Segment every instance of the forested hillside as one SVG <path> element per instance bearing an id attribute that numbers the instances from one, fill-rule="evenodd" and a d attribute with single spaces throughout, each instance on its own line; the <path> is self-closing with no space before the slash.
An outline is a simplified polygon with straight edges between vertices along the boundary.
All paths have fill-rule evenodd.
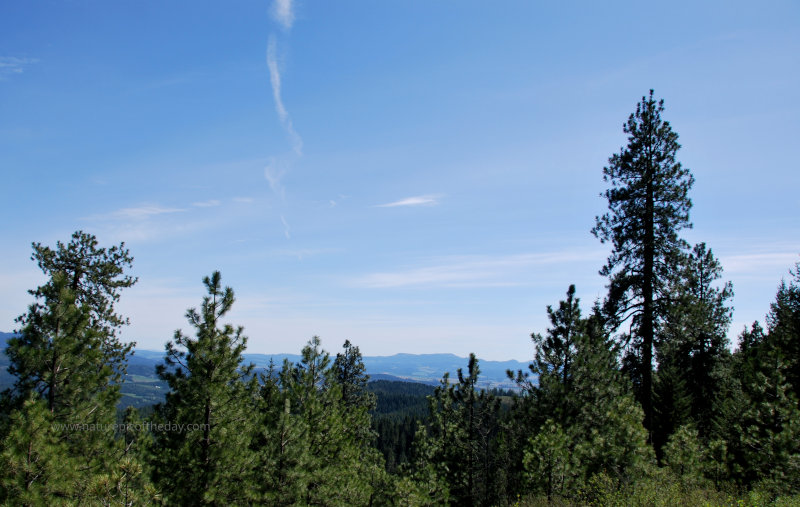
<path id="1" fill-rule="evenodd" d="M 663 117 L 664 104 L 649 91 L 623 126 L 628 141 L 603 169 L 607 212 L 595 218 L 593 233 L 611 252 L 600 273 L 608 279 L 605 297 L 582 306 L 579 288 L 564 279 L 564 298 L 543 309 L 551 325 L 532 334 L 531 362 L 524 368 L 509 366 L 506 376 L 514 392 L 487 388 L 481 362 L 473 355 L 455 370 L 438 372 L 439 386 L 379 380 L 371 383 L 359 347 L 347 341 L 334 353 L 326 351 L 314 335 L 296 357 L 257 365 L 246 358 L 248 338 L 244 329 L 225 322 L 237 299 L 217 270 L 204 278 L 198 305 L 185 312 L 190 332 L 177 331 L 160 356 L 155 380 L 117 332 L 128 323 L 115 307 L 123 292 L 138 281 L 128 274 L 134 260 L 124 243 L 102 248 L 93 235 L 79 231 L 53 248 L 34 242 L 33 255 L 47 282 L 29 291 L 33 300 L 7 343 L 6 358 L 12 387 L 3 393 L 0 420 L 0 502 L 9 505 L 475 505 L 796 505 L 800 498 L 800 264 L 787 267 L 787 279 L 780 281 L 764 325 L 755 322 L 729 344 L 733 284 L 724 279 L 723 267 L 707 243 L 688 244 L 683 234 L 690 226 L 692 175 L 678 160 L 678 135 Z M 124 391 L 148 409 L 127 406 L 120 422 L 116 410 Z M 129 379 L 137 380 L 137 390 L 125 387 Z"/>

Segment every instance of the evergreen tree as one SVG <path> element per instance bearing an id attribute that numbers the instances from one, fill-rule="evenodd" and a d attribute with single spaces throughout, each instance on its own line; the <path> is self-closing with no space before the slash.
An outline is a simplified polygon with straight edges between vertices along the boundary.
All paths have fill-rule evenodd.
<path id="1" fill-rule="evenodd" d="M 370 414 L 376 406 L 376 396 L 367 390 L 369 378 L 359 348 L 346 340 L 343 346 L 343 352 L 337 354 L 332 366 L 334 383 L 339 387 L 341 394 L 340 404 L 345 427 L 351 439 L 350 445 L 357 451 L 356 466 L 361 477 L 369 481 L 371 493 L 368 504 L 372 504 L 380 498 L 382 504 L 388 501 L 389 477 L 387 473 L 383 456 L 375 447 L 376 434 L 372 428 L 372 419 Z"/>
<path id="2" fill-rule="evenodd" d="M 260 423 L 252 445 L 258 459 L 252 480 L 258 485 L 259 494 L 258 503 L 273 505 L 293 505 L 301 502 L 309 481 L 307 471 L 313 458 L 306 444 L 307 429 L 304 420 L 293 413 L 291 400 L 286 389 L 281 389 L 281 385 L 288 387 L 291 382 L 290 372 L 292 368 L 287 360 L 280 372 L 275 370 L 274 364 L 270 363 L 268 370 L 261 378 L 261 393 L 259 411 L 261 415 Z"/>
<path id="3" fill-rule="evenodd" d="M 7 355 L 10 361 L 9 372 L 16 376 L 15 387 L 4 395 L 6 408 L 17 408 L 16 417 L 37 419 L 41 405 L 29 401 L 34 398 L 41 399 L 49 414 L 49 420 L 59 429 L 58 448 L 65 450 L 64 462 L 72 460 L 74 466 L 82 472 L 72 489 L 77 500 L 93 494 L 93 481 L 102 477 L 118 458 L 119 451 L 114 442 L 115 405 L 119 399 L 119 385 L 125 370 L 126 358 L 134 344 L 123 345 L 116 336 L 116 331 L 128 321 L 114 312 L 114 305 L 120 297 L 119 291 L 134 284 L 136 279 L 123 274 L 125 268 L 131 266 L 132 260 L 123 244 L 109 249 L 98 248 L 95 237 L 79 231 L 74 233 L 68 246 L 58 242 L 55 250 L 34 242 L 32 258 L 49 278 L 45 284 L 30 292 L 36 299 L 27 312 L 16 320 L 21 326 L 16 336 L 8 341 Z"/>
<path id="4" fill-rule="evenodd" d="M 616 348 L 607 335 L 600 309 L 596 306 L 590 318 L 581 319 L 575 288 L 571 286 L 559 307 L 563 311 L 555 312 L 548 308 L 553 327 L 548 330 L 548 338 L 537 340 L 536 362 L 532 369 L 540 374 L 539 385 L 531 389 L 537 400 L 555 400 L 555 405 L 549 401 L 541 405 L 541 418 L 553 414 L 530 437 L 524 452 L 523 462 L 528 482 L 533 489 L 549 496 L 574 496 L 593 476 L 603 473 L 619 485 L 636 477 L 650 464 L 650 451 L 645 442 L 645 433 L 641 423 L 641 410 L 631 395 L 628 382 L 618 370 Z M 563 355 L 551 351 L 567 351 L 571 349 L 568 376 L 564 377 Z"/>
<path id="5" fill-rule="evenodd" d="M 617 347 L 608 337 L 600 309 L 595 307 L 592 314 L 585 320 L 585 333 L 579 340 L 574 366 L 573 404 L 579 408 L 572 429 L 576 444 L 575 451 L 580 463 L 584 482 L 601 472 L 620 484 L 626 484 L 644 475 L 653 462 L 652 450 L 646 443 L 646 431 L 642 424 L 642 409 L 632 394 L 629 380 L 619 371 Z"/>
<path id="6" fill-rule="evenodd" d="M 430 424 L 418 426 L 412 449 L 412 461 L 401 468 L 400 475 L 397 479 L 395 492 L 396 504 L 402 506 L 430 506 L 449 505 L 450 496 L 447 478 L 447 465 L 442 459 L 447 443 L 444 437 L 450 434 L 450 428 L 442 426 L 441 422 L 451 426 L 452 422 L 441 417 L 441 413 L 435 410 L 435 395 L 429 398 L 431 405 Z M 442 383 L 449 383 L 449 374 L 445 373 Z M 445 407 L 451 402 L 448 398 L 442 398 Z"/>
<path id="7" fill-rule="evenodd" d="M 68 447 L 63 440 L 63 431 L 54 424 L 53 416 L 44 400 L 31 393 L 21 406 L 10 414 L 8 425 L 9 429 L 0 446 L 0 467 L 3 471 L 0 477 L 0 501 L 4 505 L 49 505 L 57 498 L 65 502 L 77 499 L 76 485 L 80 478 L 80 465 L 71 454 Z"/>
<path id="8" fill-rule="evenodd" d="M 71 396 L 89 391 L 107 395 L 112 404 L 124 371 L 127 355 L 135 344 L 123 345 L 116 336 L 116 331 L 129 321 L 115 313 L 114 304 L 120 297 L 120 289 L 132 286 L 137 279 L 123 274 L 125 267 L 130 267 L 133 261 L 123 243 L 109 249 L 97 247 L 97 241 L 94 236 L 78 231 L 73 234 L 71 241 L 67 246 L 58 241 L 56 250 L 34 242 L 32 258 L 49 278 L 45 284 L 30 292 L 37 300 L 29 306 L 28 312 L 17 319 L 21 326 L 16 336 L 8 341 L 9 372 L 18 377 L 12 394 L 26 400 L 29 392 L 35 391 L 47 399 L 49 411 L 56 413 L 60 407 L 77 405 Z M 62 361 L 79 361 L 81 365 L 63 365 Z"/>
<path id="9" fill-rule="evenodd" d="M 117 444 L 122 446 L 121 458 L 117 462 L 109 477 L 110 491 L 106 498 L 108 504 L 117 503 L 124 505 L 147 505 L 161 500 L 161 495 L 155 488 L 150 479 L 151 474 L 150 465 L 152 458 L 152 434 L 147 423 L 134 407 L 128 407 L 125 411 L 118 437 Z"/>
<path id="10" fill-rule="evenodd" d="M 333 364 L 335 382 L 340 386 L 342 393 L 342 400 L 346 407 L 364 407 L 368 410 L 374 409 L 375 397 L 367 389 L 367 384 L 369 380 L 359 348 L 351 344 L 347 339 L 343 346 L 344 351 L 337 354 Z"/>
<path id="11" fill-rule="evenodd" d="M 733 358 L 732 375 L 738 382 L 738 389 L 732 392 L 724 408 L 725 417 L 717 420 L 716 431 L 726 439 L 727 459 L 732 477 L 745 486 L 760 485 L 773 494 L 791 493 L 796 494 L 800 489 L 800 413 L 794 387 L 790 381 L 797 358 L 791 354 L 799 337 L 792 334 L 792 301 L 797 285 L 781 283 L 768 319 L 770 327 L 767 333 L 757 323 L 740 335 L 739 348 Z"/>
<path id="12" fill-rule="evenodd" d="M 267 372 L 262 375 L 259 404 L 260 422 L 252 447 L 258 457 L 252 481 L 259 486 L 257 502 L 272 505 L 366 505 L 387 503 L 394 487 L 386 473 L 381 454 L 373 445 L 375 435 L 371 430 L 370 408 L 374 405 L 374 397 L 365 390 L 366 378 L 359 349 L 347 342 L 344 354 L 339 355 L 336 362 L 332 363 L 329 354 L 323 350 L 318 337 L 313 337 L 303 349 L 301 362 L 293 364 L 286 360 L 279 372 L 271 363 Z M 343 395 L 345 391 L 349 393 L 347 401 Z"/>
<path id="13" fill-rule="evenodd" d="M 786 366 L 786 379 L 792 387 L 795 397 L 800 399 L 800 263 L 796 263 L 795 272 L 790 272 L 793 276 L 793 280 L 787 284 L 785 280 L 781 282 L 775 300 L 771 305 L 767 320 L 770 346 L 776 354 L 780 355 Z"/>
<path id="14" fill-rule="evenodd" d="M 641 355 L 638 367 L 642 385 L 638 396 L 644 409 L 646 427 L 652 430 L 653 414 L 652 391 L 653 348 L 658 329 L 664 318 L 670 280 L 674 278 L 677 260 L 688 245 L 678 235 L 681 229 L 691 226 L 689 219 L 690 200 L 688 194 L 694 180 L 690 173 L 675 158 L 679 148 L 678 137 L 668 122 L 662 119 L 663 100 L 656 102 L 651 89 L 649 97 L 644 96 L 622 129 L 628 136 L 628 145 L 609 159 L 609 165 L 603 169 L 604 180 L 612 186 L 604 193 L 610 210 L 597 220 L 592 232 L 604 243 L 611 242 L 613 250 L 600 274 L 609 277 L 609 293 L 606 303 L 606 312 L 617 326 L 630 319 L 631 334 Z"/>
<path id="15" fill-rule="evenodd" d="M 173 340 L 167 344 L 165 361 L 157 369 L 158 374 L 170 387 L 165 403 L 158 407 L 156 422 L 167 427 L 168 431 L 156 431 L 154 478 L 169 504 L 239 504 L 251 501 L 253 484 L 247 480 L 256 461 L 250 447 L 253 428 L 251 418 L 257 381 L 252 373 L 253 365 L 242 365 L 247 340 L 241 327 L 235 329 L 230 323 L 222 325 L 220 321 L 230 310 L 234 302 L 234 293 L 230 287 L 222 288 L 220 272 L 215 272 L 202 280 L 209 294 L 203 298 L 200 312 L 193 308 L 187 311 L 186 317 L 196 330 L 196 338 L 187 337 L 178 329 Z"/>
<path id="16" fill-rule="evenodd" d="M 562 426 L 549 418 L 535 435 L 530 437 L 530 441 L 524 452 L 523 465 L 527 475 L 528 483 L 535 491 L 542 491 L 546 494 L 548 502 L 553 501 L 554 497 L 565 497 L 570 496 L 570 490 L 576 486 L 574 479 L 578 475 L 576 468 L 580 466 L 575 461 L 574 448 L 570 436 L 564 430 Z"/>
<path id="17" fill-rule="evenodd" d="M 560 302 L 556 311 L 548 304 L 547 313 L 552 327 L 548 329 L 546 337 L 536 333 L 531 335 L 536 348 L 535 358 L 530 370 L 538 377 L 538 385 L 536 389 L 536 413 L 541 414 L 562 425 L 576 416 L 576 408 L 572 403 L 574 363 L 579 341 L 584 333 L 584 323 L 581 318 L 580 301 L 575 295 L 575 285 L 569 285 L 566 299 Z"/>
<path id="18" fill-rule="evenodd" d="M 800 491 L 800 411 L 790 385 L 783 374 L 788 369 L 778 355 L 769 355 L 762 359 L 762 368 L 754 372 L 753 377 L 744 381 L 745 391 L 748 401 L 747 408 L 734 426 L 740 438 L 739 447 L 742 453 L 739 472 L 745 484 L 763 483 L 774 493 L 796 493 Z"/>
<path id="19" fill-rule="evenodd" d="M 679 427 L 671 436 L 664 449 L 665 456 L 664 461 L 666 466 L 681 482 L 686 487 L 700 487 L 705 481 L 707 457 L 707 450 L 703 444 L 698 432 L 690 423 Z"/>
<path id="20" fill-rule="evenodd" d="M 452 470 L 450 466 L 453 459 L 451 442 L 463 439 L 463 427 L 458 424 L 457 411 L 452 394 L 449 372 L 445 372 L 433 395 L 428 397 L 429 411 L 427 420 L 417 428 L 412 447 L 412 462 L 401 470 L 402 475 L 397 484 L 397 494 L 401 505 L 448 505 L 450 500 L 450 488 L 453 481 L 451 476 Z"/>
<path id="21" fill-rule="evenodd" d="M 457 384 L 449 385 L 449 375 L 445 375 L 435 393 L 430 399 L 430 416 L 426 431 L 421 431 L 415 441 L 415 451 L 417 462 L 428 474 L 422 477 L 427 488 L 459 505 L 489 505 L 505 494 L 505 486 L 499 483 L 498 462 L 499 399 L 487 391 L 477 387 L 480 370 L 475 355 L 471 353 L 466 374 L 459 368 Z M 430 463 L 430 467 L 419 460 L 421 456 Z M 440 485 L 446 483 L 446 493 Z"/>
<path id="22" fill-rule="evenodd" d="M 652 443 L 657 456 L 661 462 L 663 448 L 673 433 L 681 427 L 692 424 L 692 396 L 687 384 L 687 371 L 680 368 L 675 362 L 665 362 L 660 365 L 654 380 L 654 427 L 652 433 Z M 711 400 L 707 400 L 707 404 L 711 405 Z"/>
<path id="23" fill-rule="evenodd" d="M 674 383 L 676 390 L 671 396 L 687 395 L 692 419 L 701 437 L 706 438 L 710 430 L 714 407 L 721 391 L 721 369 L 725 360 L 729 356 L 727 334 L 732 311 L 727 303 L 734 293 L 729 282 L 717 288 L 715 284 L 721 277 L 722 268 L 710 249 L 700 242 L 685 259 L 680 276 L 675 282 L 672 291 L 673 300 L 669 307 L 657 348 L 659 364 L 659 380 Z M 668 434 L 674 429 L 688 421 L 683 421 L 671 428 Z M 657 421 L 656 426 L 665 426 Z"/>
<path id="24" fill-rule="evenodd" d="M 545 470 L 531 460 L 531 454 L 538 456 L 543 452 L 559 453 L 559 449 L 546 447 L 559 440 L 558 431 L 563 431 L 564 426 L 573 422 L 578 412 L 572 395 L 574 388 L 573 369 L 579 341 L 586 330 L 586 323 L 581 319 L 580 300 L 575 297 L 575 285 L 569 285 L 565 300 L 559 302 L 557 309 L 547 305 L 547 313 L 551 325 L 545 336 L 535 332 L 531 336 L 535 349 L 534 360 L 529 364 L 528 371 L 507 372 L 510 379 L 516 382 L 524 394 L 515 399 L 509 412 L 503 419 L 499 445 L 501 449 L 500 454 L 505 463 L 502 469 L 506 475 L 505 481 L 510 495 L 526 492 L 525 485 L 533 485 L 535 489 L 544 490 L 549 497 L 561 491 L 564 482 L 553 482 L 550 469 Z M 549 479 L 536 480 L 531 484 L 531 477 L 546 477 Z M 523 466 L 523 459 L 528 459 L 527 465 Z M 529 443 L 530 438 L 534 438 L 535 442 Z"/>
<path id="25" fill-rule="evenodd" d="M 747 483 L 744 472 L 748 467 L 746 463 L 746 450 L 742 441 L 741 429 L 742 415 L 751 408 L 751 400 L 747 393 L 750 389 L 749 385 L 756 377 L 762 366 L 761 358 L 762 345 L 766 336 L 758 322 L 754 322 L 750 329 L 745 328 L 739 337 L 738 350 L 723 363 L 721 379 L 721 391 L 714 406 L 714 415 L 711 422 L 711 429 L 708 440 L 722 452 L 714 458 L 720 470 L 713 478 L 718 482 L 720 477 L 731 480 L 743 485 Z"/>
<path id="26" fill-rule="evenodd" d="M 375 459 L 377 455 L 367 452 L 361 438 L 369 429 L 368 413 L 350 409 L 343 403 L 341 386 L 335 380 L 336 371 L 331 365 L 329 354 L 321 349 L 319 337 L 313 337 L 302 351 L 302 360 L 291 369 L 289 378 L 284 381 L 290 400 L 305 428 L 305 443 L 313 459 L 306 470 L 309 475 L 308 487 L 304 493 L 303 502 L 309 504 L 325 503 L 343 505 L 364 505 L 373 496 L 372 479 L 362 467 L 364 461 Z M 359 420 L 349 419 L 347 410 L 353 410 L 353 416 L 364 415 Z M 352 424 L 360 426 L 353 429 Z"/>

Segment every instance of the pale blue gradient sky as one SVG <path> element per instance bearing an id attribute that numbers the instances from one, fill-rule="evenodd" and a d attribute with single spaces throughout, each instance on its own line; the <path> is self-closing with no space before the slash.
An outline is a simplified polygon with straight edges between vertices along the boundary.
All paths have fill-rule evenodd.
<path id="1" fill-rule="evenodd" d="M 125 293 L 119 308 L 133 320 L 122 336 L 158 350 L 179 326 L 186 330 L 184 311 L 201 303 L 203 277 L 218 268 L 239 297 L 229 320 L 245 326 L 252 352 L 296 352 L 315 333 L 330 351 L 349 338 L 369 356 L 405 352 L 475 352 L 486 359 L 531 358 L 530 332 L 546 329 L 545 305 L 556 303 L 574 282 L 586 308 L 604 293 L 604 281 L 597 273 L 609 251 L 589 234 L 595 215 L 604 213 L 602 166 L 626 142 L 620 126 L 650 87 L 667 102 L 665 116 L 681 136 L 679 158 L 695 175 L 690 242 L 706 241 L 721 260 L 736 291 L 733 336 L 748 322 L 763 319 L 780 280 L 800 257 L 797 144 L 800 112 L 800 5 L 795 2 L 677 2 L 647 6 L 636 2 L 575 3 L 452 1 L 113 2 L 89 1 L 5 2 L 0 5 L 0 234 L 0 330 L 10 330 L 31 299 L 24 291 L 42 280 L 29 258 L 31 241 L 53 244 L 78 228 L 96 234 L 103 244 L 125 241 L 134 256 L 139 284 Z"/>

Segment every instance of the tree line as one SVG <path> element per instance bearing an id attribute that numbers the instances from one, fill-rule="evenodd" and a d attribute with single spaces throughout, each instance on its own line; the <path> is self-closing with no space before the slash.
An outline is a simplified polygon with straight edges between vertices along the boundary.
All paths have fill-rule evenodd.
<path id="1" fill-rule="evenodd" d="M 302 350 L 302 359 L 257 371 L 242 358 L 248 342 L 242 328 L 222 322 L 236 300 L 217 271 L 205 278 L 202 303 L 185 314 L 193 333 L 176 332 L 156 373 L 170 387 L 164 402 L 142 413 L 129 406 L 121 421 L 115 416 L 128 356 L 135 350 L 116 335 L 128 321 L 114 310 L 122 290 L 138 282 L 126 273 L 134 261 L 124 244 L 100 248 L 95 237 L 81 231 L 54 248 L 33 243 L 33 257 L 48 279 L 30 293 L 34 298 L 6 349 L 15 383 L 0 400 L 0 500 L 3 504 L 128 505 L 532 505 L 542 502 L 615 505 L 750 504 L 797 501 L 800 488 L 800 265 L 779 286 L 764 327 L 756 322 L 741 333 L 734 352 L 728 340 L 733 286 L 722 280 L 722 266 L 706 243 L 689 245 L 680 235 L 690 224 L 692 174 L 677 161 L 678 140 L 651 89 L 623 126 L 629 140 L 603 169 L 608 210 L 596 219 L 592 233 L 612 250 L 600 273 L 608 279 L 607 295 L 584 311 L 575 286 L 570 284 L 562 301 L 546 308 L 550 324 L 546 332 L 532 334 L 534 357 L 527 371 L 507 372 L 520 389 L 516 397 L 477 388 L 481 365 L 474 355 L 452 378 L 448 372 L 428 400 L 427 413 L 375 418 L 376 401 L 358 347 L 348 341 L 333 358 L 314 336 Z"/>

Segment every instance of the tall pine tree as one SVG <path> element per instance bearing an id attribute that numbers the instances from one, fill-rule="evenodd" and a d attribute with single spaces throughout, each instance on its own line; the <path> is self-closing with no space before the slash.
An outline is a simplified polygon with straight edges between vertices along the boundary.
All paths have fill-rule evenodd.
<path id="1" fill-rule="evenodd" d="M 535 334 L 536 358 L 530 369 L 539 375 L 538 385 L 530 383 L 528 389 L 534 400 L 538 419 L 547 419 L 535 428 L 525 448 L 523 462 L 528 483 L 536 491 L 546 494 L 549 500 L 556 496 L 574 496 L 594 475 L 603 474 L 619 484 L 636 477 L 650 463 L 650 450 L 645 444 L 645 433 L 641 423 L 641 410 L 630 392 L 629 381 L 618 370 L 616 346 L 608 339 L 600 309 L 596 306 L 591 316 L 582 320 L 574 286 L 569 287 L 566 300 L 560 302 L 558 311 L 548 308 L 551 325 L 545 338 Z"/>
<path id="2" fill-rule="evenodd" d="M 32 258 L 49 278 L 42 286 L 28 292 L 37 299 L 17 321 L 21 326 L 15 337 L 9 340 L 6 353 L 10 361 L 9 372 L 17 376 L 13 389 L 5 394 L 4 406 L 17 409 L 10 417 L 40 421 L 42 405 L 56 429 L 58 444 L 51 451 L 62 456 L 56 462 L 70 463 L 82 473 L 77 475 L 72 490 L 77 501 L 84 501 L 95 490 L 96 483 L 116 462 L 120 452 L 114 441 L 115 406 L 120 397 L 119 390 L 132 344 L 122 344 L 115 333 L 128 321 L 114 311 L 121 290 L 134 284 L 137 280 L 123 273 L 133 260 L 123 245 L 100 249 L 94 236 L 78 231 L 67 245 L 58 242 L 55 249 L 34 242 Z M 27 483 L 30 490 L 38 488 L 36 481 L 55 480 L 33 474 Z M 31 445 L 43 445 L 53 439 L 47 438 L 32 441 Z M 47 457 L 48 451 L 41 448 L 36 451 Z"/>
<path id="3" fill-rule="evenodd" d="M 257 381 L 252 373 L 253 365 L 244 365 L 242 356 L 247 340 L 241 327 L 235 328 L 230 324 L 222 324 L 221 320 L 230 310 L 234 302 L 234 293 L 230 287 L 222 287 L 219 271 L 202 280 L 208 293 L 203 299 L 201 310 L 189 309 L 185 315 L 196 331 L 195 339 L 176 330 L 174 340 L 167 344 L 164 364 L 158 366 L 158 374 L 170 387 L 165 403 L 158 408 L 156 422 L 165 426 L 155 432 L 155 454 L 154 479 L 169 504 L 200 504 L 221 505 L 242 504 L 252 501 L 254 484 L 248 480 L 255 465 L 255 457 L 250 448 L 253 429 L 252 416 L 255 400 Z"/>
<path id="4" fill-rule="evenodd" d="M 604 181 L 611 185 L 604 195 L 608 202 L 609 211 L 597 219 L 592 233 L 604 243 L 611 242 L 613 249 L 600 274 L 609 278 L 609 292 L 605 312 L 619 325 L 629 320 L 635 347 L 640 351 L 638 373 L 641 377 L 640 399 L 645 413 L 645 427 L 653 428 L 652 378 L 654 344 L 658 329 L 664 318 L 670 280 L 674 278 L 678 259 L 688 244 L 677 235 L 684 228 L 690 227 L 689 214 L 691 203 L 688 194 L 694 180 L 690 173 L 677 161 L 678 135 L 662 117 L 663 100 L 655 101 L 652 89 L 648 98 L 644 96 L 622 129 L 628 136 L 628 145 L 609 158 L 609 165 L 603 169 Z"/>

